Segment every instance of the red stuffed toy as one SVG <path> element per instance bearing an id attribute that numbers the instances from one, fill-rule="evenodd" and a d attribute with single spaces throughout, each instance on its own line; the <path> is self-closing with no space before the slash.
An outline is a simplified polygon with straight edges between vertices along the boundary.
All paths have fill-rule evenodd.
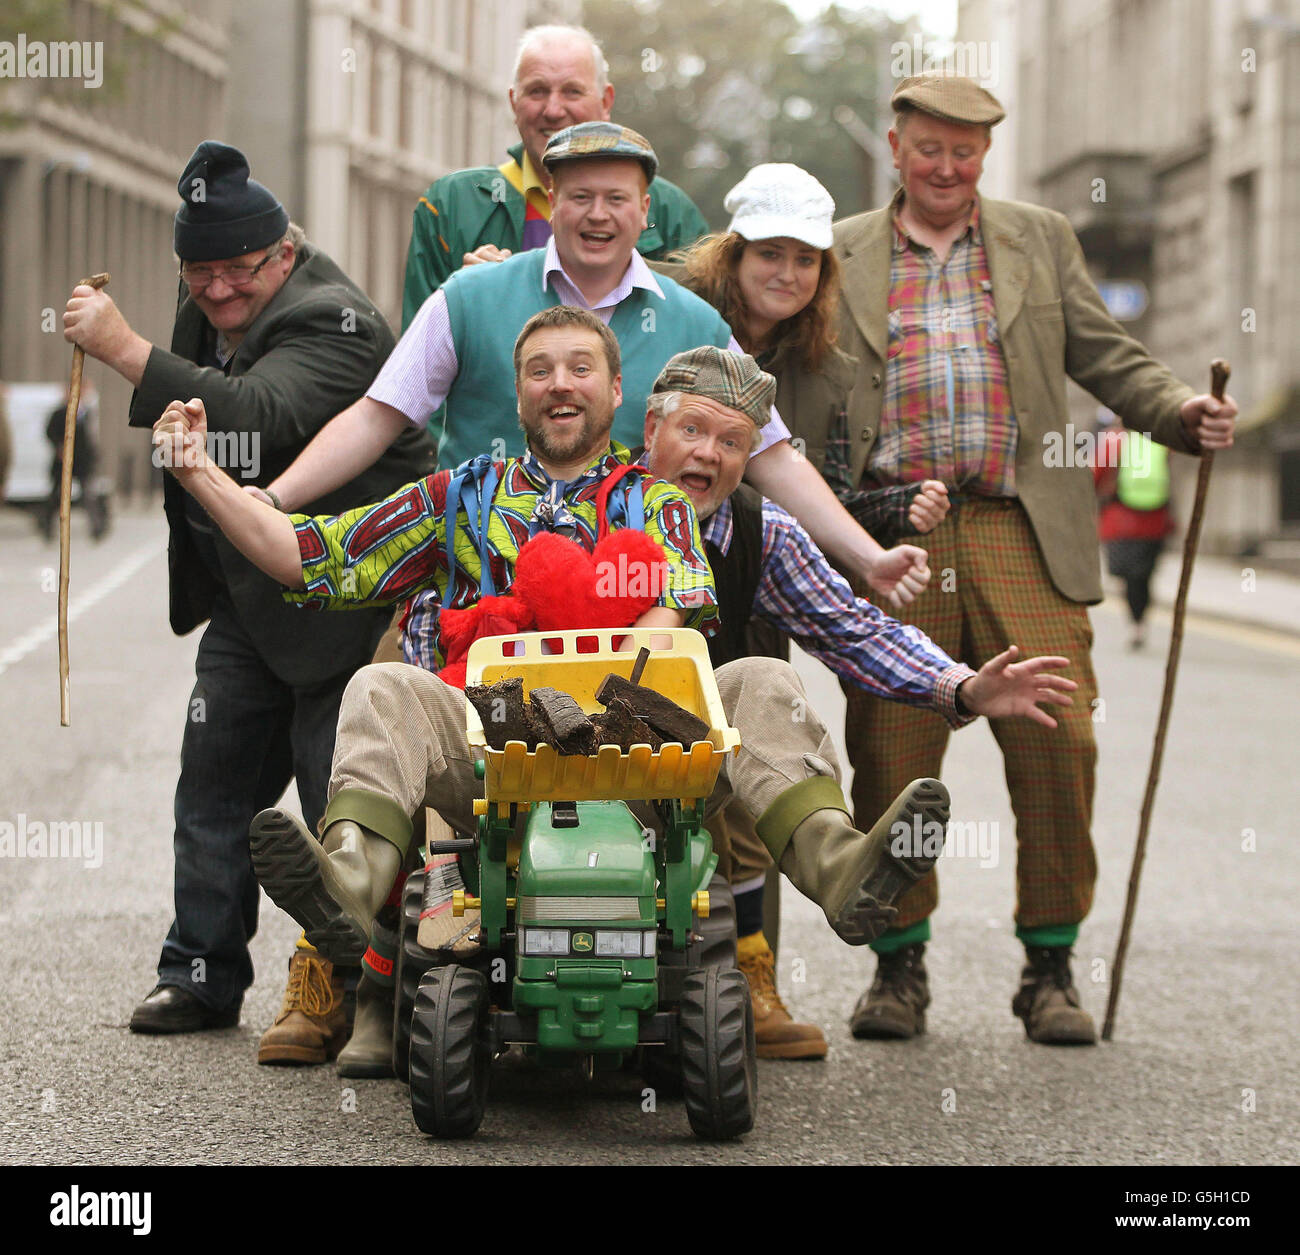
<path id="1" fill-rule="evenodd" d="M 510 635 L 525 631 L 628 627 L 657 603 L 663 589 L 667 565 L 662 547 L 640 530 L 625 529 L 604 534 L 590 554 L 575 541 L 548 532 L 537 535 L 523 546 L 516 561 L 514 581 L 508 595 L 483 597 L 475 605 L 461 610 L 442 609 L 439 622 L 445 662 L 438 674 L 447 684 L 461 688 L 465 686 L 467 653 L 474 640 L 491 635 Z"/>

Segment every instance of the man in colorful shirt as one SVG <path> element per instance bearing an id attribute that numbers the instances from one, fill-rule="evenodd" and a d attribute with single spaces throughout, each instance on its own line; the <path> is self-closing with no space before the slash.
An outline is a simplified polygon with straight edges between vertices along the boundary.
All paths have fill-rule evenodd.
<path id="1" fill-rule="evenodd" d="M 474 831 L 472 803 L 478 791 L 466 731 L 464 694 L 423 669 L 393 663 L 365 667 L 345 693 L 321 844 L 299 820 L 278 810 L 262 811 L 249 832 L 254 868 L 266 892 L 305 928 L 308 941 L 336 962 L 361 959 L 373 917 L 388 895 L 413 835 L 412 816 L 429 804 L 457 831 Z M 948 797 L 938 780 L 914 781 L 868 835 L 850 825 L 828 732 L 814 716 L 792 720 L 790 711 L 807 707 L 802 687 L 788 663 L 744 658 L 717 674 L 724 710 L 743 738 L 740 752 L 724 765 L 711 809 L 736 798 L 752 812 L 778 864 L 796 886 L 820 905 L 841 939 L 860 945 L 877 935 L 893 915 L 892 899 L 934 863 L 932 852 L 891 849 L 890 836 L 898 822 L 943 831 Z M 176 401 L 155 426 L 155 439 L 174 474 L 243 553 L 286 587 L 285 599 L 316 607 L 388 604 L 431 582 L 454 604 L 461 595 L 450 574 L 444 505 L 452 474 L 435 474 L 379 503 L 332 518 L 288 518 L 236 488 L 206 461 L 203 405 Z M 590 505 L 565 487 L 613 454 L 608 437 L 620 395 L 617 340 L 590 312 L 560 307 L 534 316 L 517 343 L 519 414 L 534 460 L 512 460 L 501 469 L 513 510 L 530 503 L 545 527 Z M 715 595 L 687 495 L 664 484 L 646 494 L 647 532 L 663 538 L 668 570 L 659 603 L 636 620 L 636 627 L 708 626 Z M 509 525 L 494 529 L 495 500 L 488 521 L 487 551 L 507 586 L 519 536 Z M 472 598 L 481 571 L 476 543 L 455 547 Z M 752 389 L 739 400 L 756 425 L 770 415 L 771 393 Z M 680 507 L 691 530 L 689 546 L 674 541 L 671 527 L 654 525 Z"/>
<path id="2" fill-rule="evenodd" d="M 563 304 L 591 310 L 618 337 L 623 363 L 623 400 L 615 417 L 614 438 L 631 446 L 641 437 L 645 399 L 662 365 L 675 353 L 708 343 L 740 351 L 727 325 L 712 307 L 668 278 L 654 276 L 633 246 L 649 212 L 647 186 L 657 167 L 655 152 L 643 135 L 611 123 L 595 122 L 568 128 L 550 139 L 544 160 L 554 177 L 554 237 L 545 247 L 498 263 L 463 269 L 427 301 L 365 396 L 336 417 L 268 490 L 287 510 L 295 509 L 376 459 L 401 432 L 423 427 L 426 415 L 446 398 L 448 415 L 439 450 L 440 465 L 454 465 L 485 452 L 497 461 L 522 449 L 514 419 L 512 352 L 517 332 L 535 311 Z M 904 544 L 887 551 L 852 520 L 815 468 L 792 448 L 786 429 L 775 412 L 747 466 L 748 481 L 796 515 L 838 565 L 901 605 L 922 590 L 929 577 L 922 549 Z"/>
<path id="3" fill-rule="evenodd" d="M 1096 750 L 1091 721 L 1096 685 L 1090 662 L 1091 630 L 1085 605 L 1101 600 L 1090 470 L 1052 457 L 1068 421 L 1065 375 L 1162 444 L 1190 453 L 1230 446 L 1236 405 L 1192 393 L 1111 318 L 1088 274 L 1080 247 L 1065 217 L 1033 206 L 978 197 L 976 188 L 993 126 L 1005 116 L 999 103 L 973 80 L 937 73 L 905 79 L 891 99 L 898 115 L 889 136 L 902 186 L 890 206 L 837 224 L 836 253 L 843 267 L 842 346 L 859 360 L 850 409 L 851 487 L 869 489 L 926 479 L 942 479 L 955 503 L 948 517 L 923 540 L 933 566 L 952 575 L 908 617 L 954 655 L 977 665 L 1012 639 L 1027 651 L 1070 655 L 1081 698 L 1051 735 L 1024 722 L 994 722 L 1017 823 L 1017 935 L 1027 948 L 1027 962 L 1013 1006 L 1031 1041 L 1092 1044 L 1096 1030 L 1073 985 L 1068 957 L 1091 903 L 1096 870 L 1090 830 Z M 854 801 L 859 820 L 880 812 L 893 780 L 939 769 L 949 735 L 945 721 L 850 691 L 845 741 L 856 766 Z M 931 876 L 904 900 L 895 929 L 874 944 L 880 958 L 876 982 L 860 999 L 851 1021 L 855 1037 L 907 1038 L 923 1031 L 929 993 L 922 957 L 938 892 Z"/>
<path id="4" fill-rule="evenodd" d="M 551 237 L 550 175 L 541 158 L 550 136 L 577 123 L 609 120 L 615 94 L 601 50 L 588 31 L 574 26 L 543 26 L 527 30 L 520 43 L 509 99 L 520 137 L 504 164 L 456 171 L 436 179 L 415 207 L 406 268 L 402 327 L 406 330 L 427 298 L 462 266 L 500 260 L 522 251 L 543 248 Z M 637 252 L 657 260 L 688 246 L 708 231 L 708 224 L 685 192 L 660 176 L 649 184 L 649 222 L 636 241 Z"/>

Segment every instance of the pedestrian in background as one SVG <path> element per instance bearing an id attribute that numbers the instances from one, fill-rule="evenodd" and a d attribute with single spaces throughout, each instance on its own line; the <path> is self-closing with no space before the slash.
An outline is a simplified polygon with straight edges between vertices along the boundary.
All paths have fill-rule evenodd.
<path id="1" fill-rule="evenodd" d="M 1099 501 L 1099 538 L 1105 547 L 1109 574 L 1123 581 L 1131 623 L 1130 648 L 1140 650 L 1145 642 L 1145 617 L 1151 600 L 1150 585 L 1158 558 L 1174 526 L 1171 510 L 1167 450 L 1139 432 L 1124 432 L 1113 426 L 1100 433 L 1094 477 Z"/>

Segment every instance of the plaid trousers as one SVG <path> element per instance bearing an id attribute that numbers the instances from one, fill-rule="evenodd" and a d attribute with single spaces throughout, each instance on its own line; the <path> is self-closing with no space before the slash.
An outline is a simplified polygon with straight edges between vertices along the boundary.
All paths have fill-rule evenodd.
<path id="1" fill-rule="evenodd" d="M 1053 653 L 1071 659 L 1065 675 L 1079 683 L 1070 708 L 1044 706 L 1059 725 L 1053 730 L 1019 717 L 989 721 L 1004 758 L 1005 775 L 1016 820 L 1016 924 L 1025 928 L 1081 922 L 1091 908 L 1097 862 L 1090 835 L 1096 756 L 1092 719 L 1097 688 L 1090 657 L 1092 631 L 1086 607 L 1062 596 L 1053 585 L 1025 513 L 1016 499 L 964 498 L 934 531 L 916 540 L 930 553 L 931 582 L 924 594 L 896 617 L 918 626 L 953 657 L 977 668 L 1011 644 L 1019 645 L 1021 658 Z M 855 687 L 844 685 L 847 702 L 845 741 L 855 773 L 852 795 L 856 827 L 866 830 L 912 778 L 939 775 L 950 730 L 940 715 L 871 697 Z M 932 873 L 901 898 L 895 927 L 907 927 L 929 916 L 938 904 L 937 876 Z M 954 819 L 962 819 L 960 797 L 954 799 Z"/>

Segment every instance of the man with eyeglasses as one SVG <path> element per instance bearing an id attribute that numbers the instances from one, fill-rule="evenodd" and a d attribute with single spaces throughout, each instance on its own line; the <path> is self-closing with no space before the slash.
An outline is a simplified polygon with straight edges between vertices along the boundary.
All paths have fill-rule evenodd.
<path id="1" fill-rule="evenodd" d="M 277 801 L 293 776 L 310 823 L 323 811 L 341 695 L 352 673 L 369 661 L 388 620 L 384 610 L 337 616 L 305 615 L 284 603 L 277 584 L 237 553 L 202 509 L 167 476 L 164 503 L 170 529 L 170 622 L 177 635 L 208 621 L 196 655 L 197 680 L 187 711 L 175 805 L 175 918 L 162 950 L 156 988 L 134 1009 L 129 1028 L 140 1033 L 180 1033 L 235 1025 L 253 972 L 248 946 L 257 924 L 258 890 L 249 859 L 247 828 L 254 814 Z M 239 484 L 269 485 L 335 413 L 362 396 L 395 343 L 390 329 L 362 290 L 309 241 L 269 190 L 252 179 L 242 152 L 207 140 L 197 148 L 177 185 L 184 203 L 175 216 L 174 241 L 182 283 L 170 351 L 137 335 L 107 293 L 79 285 L 66 305 L 65 336 L 135 385 L 129 424 L 148 429 L 176 396 L 202 399 L 209 419 L 209 457 Z M 346 1039 L 342 976 L 307 946 L 295 950 L 283 1010 L 259 1046 L 260 1063 L 313 1063 L 334 1057 Z M 326 515 L 375 501 L 432 470 L 432 449 L 425 434 L 411 428 L 373 465 L 312 505 Z"/>

